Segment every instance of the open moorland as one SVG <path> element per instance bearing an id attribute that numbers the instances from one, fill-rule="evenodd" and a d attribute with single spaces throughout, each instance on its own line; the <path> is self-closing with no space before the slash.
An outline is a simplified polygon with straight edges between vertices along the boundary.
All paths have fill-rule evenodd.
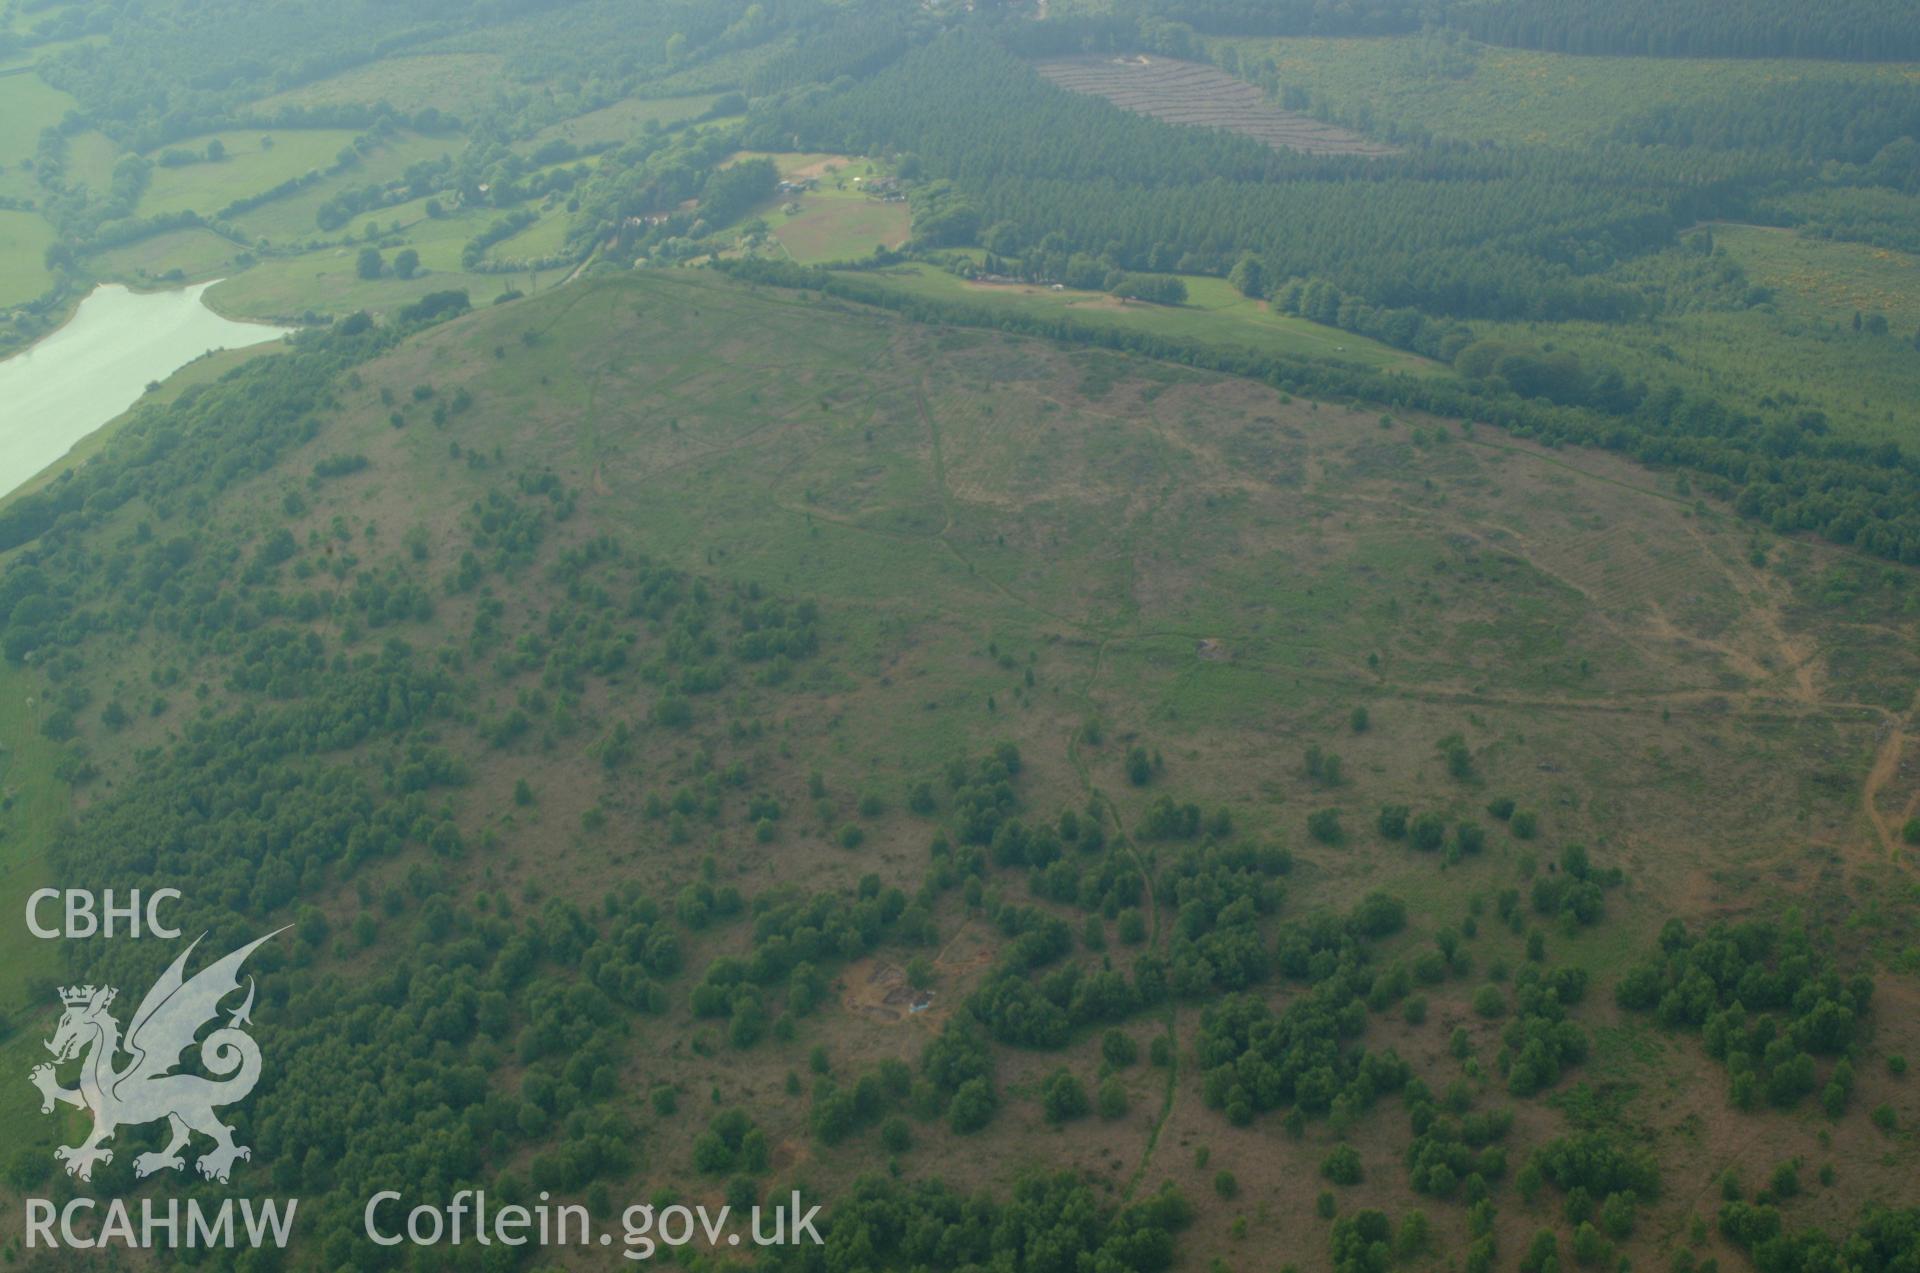
<path id="1" fill-rule="evenodd" d="M 12 1221 L 32 1198 L 300 1197 L 286 1252 L 192 1252 L 214 1269 L 589 1269 L 612 1250 L 374 1246 L 362 1210 L 376 1191 L 557 1201 L 613 1229 L 628 1204 L 819 1202 L 826 1247 L 678 1252 L 688 1270 L 1151 1273 L 1621 1270 L 1906 1273 L 1920 1257 L 1920 1111 L 1908 1062 L 1920 1045 L 1920 416 L 1920 33 L 1897 0 L 1349 0 L 1055 0 L 903 6 L 883 0 L 0 2 L 0 353 L 41 339 L 101 280 L 152 288 L 216 279 L 209 305 L 299 329 L 285 341 L 191 361 L 0 504 L 0 915 L 41 887 L 178 889 L 177 926 L 226 951 L 259 938 L 247 1008 L 223 1001 L 269 1063 L 223 1114 L 253 1156 L 165 1152 L 166 1124 L 124 1125 L 90 1149 L 79 1056 L 47 1050 L 82 1010 L 59 987 L 114 986 L 129 1013 L 180 950 L 172 941 L 0 939 L 0 1256 L 32 1273 L 182 1254 L 27 1249 Z"/>
<path id="2" fill-rule="evenodd" d="M 1845 1225 L 1865 1199 L 1899 1202 L 1914 1164 L 1910 1132 L 1871 1128 L 1866 1110 L 1906 1100 L 1886 1062 L 1916 1046 L 1899 976 L 1882 984 L 1837 1122 L 1809 1111 L 1811 1095 L 1739 1114 L 1701 1041 L 1616 1003 L 1616 988 L 1678 915 L 1697 927 L 1793 912 L 1842 966 L 1910 966 L 1915 947 L 1899 822 L 1920 804 L 1914 733 L 1916 587 L 1907 574 L 1808 543 L 1772 539 L 1659 474 L 1413 413 L 1286 395 L 1248 382 L 685 275 L 644 274 L 580 284 L 436 326 L 335 378 L 312 434 L 178 521 L 193 490 L 153 487 L 82 533 L 105 547 L 153 525 L 157 542 L 190 544 L 168 627 L 209 605 L 281 610 L 239 645 L 142 627 L 74 645 L 61 689 L 7 732 L 10 789 L 71 789 L 80 837 L 35 830 L 36 802 L 7 815 L 10 842 L 45 838 L 66 876 L 112 874 L 178 817 L 155 804 L 244 719 L 323 719 L 333 677 L 414 678 L 430 723 L 296 744 L 246 782 L 327 770 L 302 818 L 425 817 L 381 854 L 344 856 L 298 882 L 298 966 L 358 983 L 397 963 L 432 981 L 460 931 L 568 915 L 590 945 L 624 914 L 677 953 L 579 983 L 606 1002 L 587 1053 L 614 1067 L 575 1137 L 525 1116 L 497 1142 L 502 1163 L 540 1164 L 596 1126 L 626 1126 L 631 1151 L 551 1181 L 677 1180 L 693 1196 L 800 1185 L 842 1198 L 884 1145 L 904 1171 L 1000 1192 L 1037 1164 L 1083 1172 L 1098 1207 L 1182 1191 L 1187 1261 L 1280 1249 L 1325 1268 L 1324 1187 L 1335 1215 L 1418 1212 L 1434 1249 L 1521 1248 L 1543 1227 L 1573 1241 L 1559 1194 L 1487 1179 L 1494 1205 L 1472 1210 L 1406 1175 L 1408 1095 L 1303 1116 L 1223 1109 L 1210 1062 L 1240 994 L 1301 1011 L 1315 993 L 1288 971 L 1290 943 L 1350 913 L 1376 979 L 1343 1047 L 1385 1058 L 1469 1118 L 1492 1118 L 1513 1171 L 1583 1137 L 1659 1159 L 1608 1244 L 1637 1263 L 1677 1248 L 1737 1259 L 1693 1182 L 1795 1168 L 1836 1180 L 1786 1202 L 1798 1222 Z M 376 1049 L 340 1074 L 319 1040 L 336 1010 L 297 991 L 259 1030 L 288 1068 L 262 1082 L 253 1126 L 291 1155 L 338 1131 L 310 1121 L 388 1063 Z M 899 917 L 756 985 L 790 903 L 832 911 L 897 896 Z M 497 1027 L 448 1054 L 499 1067 L 490 1039 L 514 1038 L 538 1089 L 541 988 L 571 974 L 542 960 Z M 338 1190 L 373 1182 L 420 1132 L 399 1112 L 347 1134 Z M 1520 1046 L 1541 971 L 1577 980 L 1548 1072 Z M 123 429 L 94 462 L 140 474 L 138 435 L 182 429 L 247 377 Z M 1038 1010 L 1059 983 L 1118 973 L 1106 1005 Z M 942 1091 L 940 1055 L 985 1048 L 988 1088 Z M 227 857 L 227 887 L 267 888 L 282 853 Z M 45 945 L 11 966 L 13 1002 L 47 975 Z M 6 1120 L 38 1159 L 53 1142 L 22 1102 Z M 973 766 L 999 748 L 997 804 L 983 806 Z M 25 1066 L 43 1032 L 30 1008 L 7 1059 Z M 201 825 L 209 844 L 246 832 L 239 809 Z M 638 1046 L 604 1034 L 636 1001 Z M 837 1103 L 866 1074 L 877 1114 Z M 912 1091 L 888 1097 L 890 1058 L 906 1057 Z M 4 881 L 17 892 L 45 875 L 28 857 Z M 264 563 L 214 583 L 222 560 Z M 1007 925 L 1036 935 L 1009 955 Z"/>

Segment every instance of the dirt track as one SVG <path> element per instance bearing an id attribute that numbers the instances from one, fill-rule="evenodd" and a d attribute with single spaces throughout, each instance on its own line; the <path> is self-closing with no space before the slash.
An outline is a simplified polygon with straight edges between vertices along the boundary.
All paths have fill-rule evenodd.
<path id="1" fill-rule="evenodd" d="M 1891 856 L 1900 849 L 1902 828 L 1880 810 L 1878 798 L 1881 792 L 1898 773 L 1915 712 L 1920 710 L 1920 695 L 1915 700 L 1904 716 L 1890 717 L 1891 727 L 1881 743 L 1863 787 L 1863 805 L 1883 849 Z M 1899 819 L 1902 824 L 1920 807 L 1920 791 L 1906 801 Z"/>

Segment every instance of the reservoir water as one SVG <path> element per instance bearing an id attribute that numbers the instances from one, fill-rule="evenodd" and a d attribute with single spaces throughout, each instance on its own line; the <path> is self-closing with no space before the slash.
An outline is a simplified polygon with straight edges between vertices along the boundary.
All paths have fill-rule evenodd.
<path id="1" fill-rule="evenodd" d="M 157 381 L 209 351 L 255 345 L 280 338 L 286 329 L 225 319 L 201 301 L 211 282 L 173 291 L 140 293 L 115 284 L 100 285 L 82 301 L 71 321 L 21 353 L 0 362 L 0 497 L 10 492 L 65 455 L 76 443 L 136 403 L 150 382 Z"/>

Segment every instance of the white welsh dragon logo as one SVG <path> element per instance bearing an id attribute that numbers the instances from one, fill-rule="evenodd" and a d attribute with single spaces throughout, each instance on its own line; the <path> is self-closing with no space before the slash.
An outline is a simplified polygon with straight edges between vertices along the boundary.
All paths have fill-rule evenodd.
<path id="1" fill-rule="evenodd" d="M 111 987 L 72 987 L 60 991 L 65 1010 L 52 1040 L 45 1043 L 55 1062 L 36 1066 L 30 1079 L 43 1095 L 42 1113 L 53 1112 L 56 1102 L 90 1110 L 96 1119 L 91 1135 L 80 1146 L 63 1146 L 53 1151 L 71 1176 L 90 1181 L 95 1163 L 111 1163 L 112 1151 L 103 1146 L 119 1128 L 168 1119 L 171 1137 L 164 1150 L 138 1155 L 134 1172 L 140 1177 L 185 1167 L 181 1152 L 195 1131 L 213 1139 L 216 1145 L 195 1164 L 203 1177 L 226 1183 L 234 1161 L 251 1157 L 249 1148 L 235 1144 L 231 1129 L 217 1118 L 213 1109 L 245 1099 L 262 1073 L 259 1046 L 241 1027 L 249 1024 L 255 989 L 249 976 L 245 1001 L 199 1043 L 201 1066 L 217 1078 L 173 1072 L 203 1026 L 217 1019 L 221 1000 L 239 989 L 239 972 L 246 958 L 283 928 L 236 951 L 187 980 L 182 973 L 198 939 L 181 954 L 151 988 L 133 1017 L 123 1045 L 118 1024 L 108 1011 L 118 991 Z M 61 1088 L 54 1067 L 84 1054 L 77 1089 Z M 114 1065 L 123 1048 L 130 1059 L 118 1069 Z"/>

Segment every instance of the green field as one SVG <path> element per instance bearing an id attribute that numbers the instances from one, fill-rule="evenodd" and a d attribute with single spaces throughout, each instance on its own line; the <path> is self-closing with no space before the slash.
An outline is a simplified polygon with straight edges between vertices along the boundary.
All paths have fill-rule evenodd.
<path id="1" fill-rule="evenodd" d="M 761 221 L 786 258 L 805 265 L 850 261 L 870 256 L 877 245 L 895 249 L 906 241 L 910 231 L 910 212 L 906 202 L 888 203 L 865 195 L 863 184 L 887 173 L 885 165 L 873 159 L 833 154 L 742 151 L 728 159 L 730 164 L 749 159 L 772 159 L 782 180 L 816 182 L 816 188 L 793 194 L 778 195 L 720 232 L 722 236 L 751 222 Z"/>
<path id="2" fill-rule="evenodd" d="M 897 248 L 906 240 L 910 227 L 909 210 L 904 203 L 886 203 L 853 190 L 827 189 L 806 192 L 795 199 L 799 209 L 789 215 L 783 203 L 764 214 L 772 233 L 792 259 L 804 265 L 851 260 L 871 255 L 875 247 Z"/>
<path id="3" fill-rule="evenodd" d="M 376 237 L 389 258 L 403 246 L 417 250 L 424 268 L 445 272 L 462 270 L 462 254 L 466 243 L 509 212 L 484 206 L 443 210 L 439 216 L 430 216 L 425 208 L 429 200 L 423 197 L 358 215 L 328 243 L 323 238 L 316 252 L 292 258 L 300 260 L 357 249 Z M 554 209 L 514 237 L 495 245 L 489 257 L 504 257 L 545 255 L 558 251 L 564 243 L 568 215 L 561 209 Z M 274 220 L 292 220 L 294 210 L 276 203 L 258 210 L 276 209 Z M 249 218 L 250 229 L 264 224 L 258 218 Z M 507 244 L 520 244 L 518 248 L 508 249 Z"/>
<path id="4" fill-rule="evenodd" d="M 51 227 L 35 213 L 0 210 L 0 308 L 33 299 L 45 292 L 53 279 L 42 264 L 45 250 L 54 240 Z"/>
<path id="5" fill-rule="evenodd" d="M 1176 338 L 1250 348 L 1266 354 L 1300 356 L 1348 362 L 1373 369 L 1422 374 L 1446 374 L 1446 369 L 1428 360 L 1334 328 L 1274 312 L 1267 303 L 1247 299 L 1221 279 L 1187 276 L 1189 303 L 1177 307 L 1125 302 L 1103 293 L 1053 289 L 1038 285 L 973 283 L 928 265 L 910 264 L 871 275 L 903 289 L 938 298 L 1002 304 L 1027 313 L 1069 312 L 1080 322 L 1131 328 Z"/>
<path id="6" fill-rule="evenodd" d="M 220 312 L 236 318 L 262 321 L 295 318 L 309 310 L 342 315 L 362 308 L 384 316 L 432 291 L 466 289 L 477 304 L 484 304 L 509 287 L 530 290 L 527 275 L 476 275 L 430 267 L 427 272 L 406 281 L 390 276 L 366 281 L 356 274 L 358 249 L 342 247 L 264 261 L 213 288 L 206 295 L 207 303 Z M 546 280 L 555 283 L 564 275 L 553 270 Z"/>
<path id="7" fill-rule="evenodd" d="M 568 216 L 561 207 L 549 210 L 530 226 L 509 238 L 493 245 L 486 254 L 489 260 L 497 262 L 525 261 L 558 255 L 564 250 L 569 226 Z"/>
<path id="8" fill-rule="evenodd" d="M 34 156 L 42 130 L 59 123 L 63 116 L 78 105 L 72 97 L 48 85 L 35 73 L 0 75 L 0 167 L 10 168 Z"/>
<path id="9" fill-rule="evenodd" d="M 463 253 L 466 243 L 507 213 L 502 210 L 484 207 L 454 209 L 429 217 L 425 197 L 362 214 L 318 249 L 270 259 L 256 268 L 265 274 L 256 281 L 235 280 L 235 293 L 253 298 L 249 303 L 285 304 L 297 293 L 299 279 L 307 279 L 314 290 L 314 301 L 322 309 L 353 308 L 342 299 L 342 289 L 359 296 L 358 281 L 344 277 L 339 263 L 351 263 L 361 247 L 374 240 L 368 232 L 378 226 L 377 241 L 389 261 L 403 247 L 417 251 L 423 268 L 437 275 L 462 274 L 462 286 L 484 276 L 463 276 Z M 541 255 L 557 252 L 564 242 L 567 215 L 556 210 L 505 243 L 497 244 L 490 256 Z M 272 208 L 275 220 L 291 221 L 293 213 L 278 202 L 257 211 L 264 214 Z M 474 289 L 476 299 L 506 288 L 508 283 L 493 287 L 482 281 Z M 249 228 L 258 229 L 263 223 L 257 215 L 248 217 Z M 377 295 L 389 281 L 375 285 Z"/>
<path id="10" fill-rule="evenodd" d="M 1573 351 L 1593 365 L 1613 368 L 1652 384 L 1676 383 L 1754 412 L 1784 393 L 1827 414 L 1835 425 L 1869 441 L 1920 441 L 1920 425 L 1910 408 L 1920 397 L 1920 362 L 1913 343 L 1920 334 L 1920 259 L 1862 245 L 1808 239 L 1776 228 L 1717 225 L 1710 227 L 1718 251 L 1743 268 L 1750 283 L 1770 290 L 1770 302 L 1746 308 L 1711 307 L 1632 323 L 1477 323 L 1474 328 L 1484 336 Z M 1889 323 L 1886 333 L 1853 329 L 1853 314 L 1882 315 Z"/>
<path id="11" fill-rule="evenodd" d="M 344 190 L 398 180 L 409 166 L 463 150 L 466 142 L 458 136 L 427 136 L 405 133 L 385 139 L 360 156 L 353 166 L 284 197 L 268 201 L 239 215 L 235 221 L 248 233 L 281 245 L 297 244 L 334 237 L 320 229 L 316 220 L 317 209 Z M 387 221 L 399 213 L 397 209 L 381 209 L 365 215 Z M 334 157 L 329 155 L 322 167 L 331 167 Z"/>
<path id="12" fill-rule="evenodd" d="M 287 106 L 304 107 L 385 102 L 410 114 L 431 107 L 459 117 L 484 106 L 509 84 L 502 79 L 505 58 L 492 54 L 445 53 L 396 56 L 262 99 L 254 106 L 265 113 Z"/>
<path id="13" fill-rule="evenodd" d="M 426 268 L 447 271 L 460 269 L 464 245 L 502 215 L 498 210 L 482 207 L 445 212 L 438 218 L 426 216 L 423 200 L 383 210 L 382 214 L 367 216 L 366 223 L 379 221 L 389 229 L 396 224 L 404 227 L 401 233 L 406 242 L 420 253 L 422 263 Z M 358 238 L 366 238 L 366 224 L 360 224 Z"/>
<path id="14" fill-rule="evenodd" d="M 72 178 L 87 186 L 94 192 L 104 193 L 110 190 L 114 168 L 124 152 L 110 138 L 95 130 L 88 130 L 69 139 L 67 169 Z"/>
<path id="15" fill-rule="evenodd" d="M 887 169 L 879 161 L 869 158 L 817 152 L 788 152 L 743 150 L 732 156 L 727 162 L 734 163 L 751 159 L 772 159 L 780 176 L 784 179 L 814 177 L 831 186 L 852 185 L 856 179 L 865 180 L 884 173 Z"/>
<path id="16" fill-rule="evenodd" d="M 226 147 L 226 158 L 216 162 L 198 162 L 172 168 L 155 162 L 150 182 L 138 206 L 138 215 L 151 216 L 191 209 L 210 216 L 234 201 L 262 193 L 309 172 L 332 167 L 343 149 L 350 147 L 357 134 L 343 129 L 230 131 L 186 139 L 166 149 L 201 151 L 216 138 Z"/>
<path id="17" fill-rule="evenodd" d="M 247 249 L 209 230 L 187 229 L 151 236 L 134 243 L 100 252 L 89 259 L 88 266 L 103 277 L 119 279 L 135 286 L 147 285 L 177 270 L 188 280 L 197 281 L 226 274 L 236 268 L 236 258 L 247 253 Z"/>
<path id="18" fill-rule="evenodd" d="M 0 197 L 21 201 L 30 201 L 36 205 L 42 192 L 30 169 L 20 166 L 0 171 Z"/>
<path id="19" fill-rule="evenodd" d="M 1797 82 L 1912 82 L 1920 68 L 1907 64 L 1847 64 L 1759 59 L 1586 57 L 1480 45 L 1468 40 L 1435 36 L 1399 36 L 1375 38 L 1223 38 L 1207 41 L 1216 58 L 1229 58 L 1253 79 L 1262 80 L 1269 60 L 1281 87 L 1305 89 L 1314 107 L 1327 106 L 1341 122 L 1425 129 L 1442 138 L 1575 146 L 1607 138 L 1621 122 L 1659 105 L 1685 106 L 1702 100 L 1765 94 Z"/>
<path id="20" fill-rule="evenodd" d="M 516 149 L 529 154 L 551 141 L 563 140 L 584 148 L 610 143 L 617 144 L 633 139 L 650 123 L 669 124 L 701 115 L 710 108 L 717 94 L 701 94 L 692 96 L 654 99 L 632 98 L 550 125 L 523 142 L 516 143 Z"/>

